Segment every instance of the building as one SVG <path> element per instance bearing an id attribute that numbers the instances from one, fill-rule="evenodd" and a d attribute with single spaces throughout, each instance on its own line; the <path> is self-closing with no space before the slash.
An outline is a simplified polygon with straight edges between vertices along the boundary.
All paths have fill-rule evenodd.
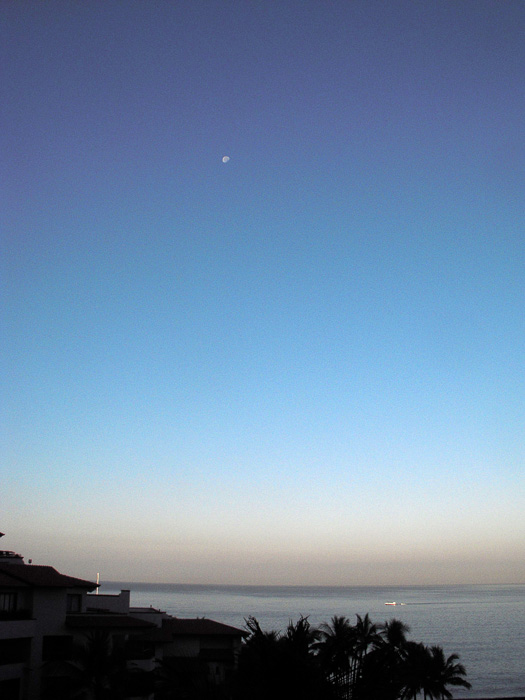
<path id="1" fill-rule="evenodd" d="M 65 625 L 69 611 L 84 611 L 87 606 L 87 594 L 97 588 L 95 583 L 61 574 L 50 566 L 25 565 L 22 557 L 16 553 L 3 550 L 0 554 L 0 697 L 4 700 L 20 700 L 39 698 L 41 693 L 41 668 L 44 663 L 56 656 L 60 647 L 63 651 L 71 638 Z"/>
<path id="2" fill-rule="evenodd" d="M 90 676 L 89 659 L 98 654 L 99 667 L 102 659 L 106 665 L 106 675 L 99 683 L 119 682 L 127 698 L 150 700 L 162 695 L 162 688 L 192 681 L 224 688 L 234 668 L 244 631 L 207 619 L 179 619 L 154 608 L 130 607 L 130 591 L 124 590 L 116 595 L 96 595 L 97 583 L 61 574 L 52 567 L 25 564 L 23 557 L 14 552 L 2 550 L 0 556 L 0 700 L 59 700 L 70 697 L 72 689 L 81 681 L 87 683 Z"/>

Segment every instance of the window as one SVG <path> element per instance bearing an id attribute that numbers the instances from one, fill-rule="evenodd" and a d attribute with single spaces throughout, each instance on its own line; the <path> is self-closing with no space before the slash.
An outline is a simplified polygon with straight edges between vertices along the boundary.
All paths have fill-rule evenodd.
<path id="1" fill-rule="evenodd" d="M 0 640 L 0 665 L 24 663 L 28 661 L 30 652 L 31 640 L 30 638 L 16 638 L 14 639 L 10 639 Z"/>
<path id="2" fill-rule="evenodd" d="M 12 612 L 16 610 L 17 604 L 17 592 L 0 592 L 0 612 Z"/>
<path id="3" fill-rule="evenodd" d="M 82 606 L 82 594 L 67 594 L 67 612 L 72 613 L 81 612 Z"/>

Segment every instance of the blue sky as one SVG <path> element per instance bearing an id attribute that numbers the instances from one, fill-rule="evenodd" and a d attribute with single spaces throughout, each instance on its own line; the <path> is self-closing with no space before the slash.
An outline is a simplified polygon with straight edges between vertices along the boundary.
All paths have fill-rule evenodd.
<path id="1" fill-rule="evenodd" d="M 525 94 L 523 90 L 525 8 L 522 2 L 391 2 L 370 1 L 182 2 L 3 3 L 1 7 L 2 133 L 2 525 L 4 546 L 78 576 L 169 582 L 365 584 L 474 582 L 525 582 L 524 345 L 525 240 L 524 235 Z"/>

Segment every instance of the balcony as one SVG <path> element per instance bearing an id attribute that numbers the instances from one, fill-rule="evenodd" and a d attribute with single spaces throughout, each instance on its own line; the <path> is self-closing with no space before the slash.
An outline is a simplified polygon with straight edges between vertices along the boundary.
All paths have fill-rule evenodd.
<path id="1" fill-rule="evenodd" d="M 30 609 L 18 609 L 16 610 L 4 610 L 0 611 L 0 622 L 7 620 L 32 620 L 32 615 Z"/>
<path id="2" fill-rule="evenodd" d="M 24 619 L 10 619 L 0 618 L 0 639 L 4 640 L 8 639 L 27 638 L 35 636 L 36 620 L 26 618 Z"/>

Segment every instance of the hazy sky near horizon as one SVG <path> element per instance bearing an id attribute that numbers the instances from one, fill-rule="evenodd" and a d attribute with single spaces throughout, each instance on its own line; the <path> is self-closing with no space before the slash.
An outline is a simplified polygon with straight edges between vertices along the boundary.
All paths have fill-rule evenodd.
<path id="1" fill-rule="evenodd" d="M 71 575 L 154 582 L 344 584 L 525 582 L 525 216 L 525 3 L 510 0 L 400 2 L 395 0 L 110 2 L 3 2 L 0 7 L 2 227 L 2 460 L 1 515 L 2 545 Z"/>

